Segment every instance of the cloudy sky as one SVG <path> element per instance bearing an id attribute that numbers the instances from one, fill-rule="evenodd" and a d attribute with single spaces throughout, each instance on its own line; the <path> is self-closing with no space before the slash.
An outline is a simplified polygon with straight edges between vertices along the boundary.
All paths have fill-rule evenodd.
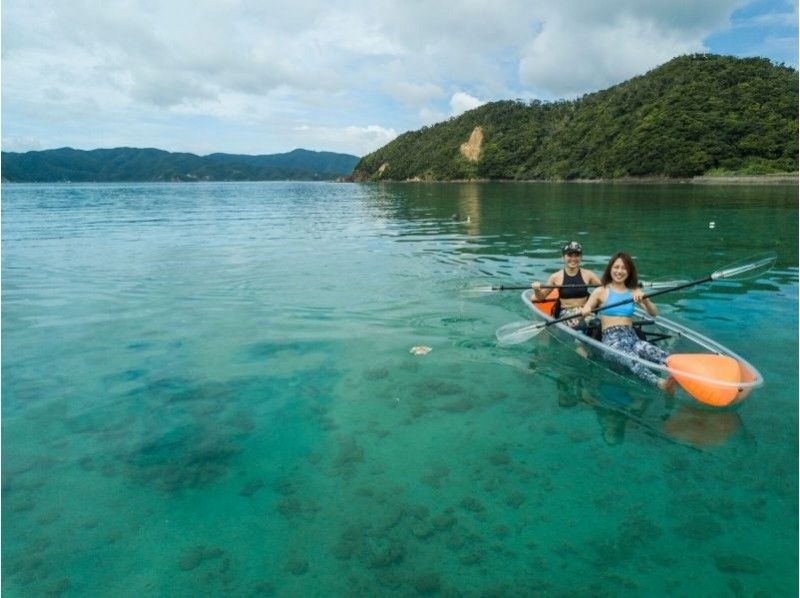
<path id="1" fill-rule="evenodd" d="M 11 152 L 71 146 L 75 148 L 148 147 L 204 154 L 215 152 L 262 154 L 286 152 L 298 147 L 365 155 L 403 132 L 437 122 L 489 101 L 504 99 L 568 99 L 616 84 L 684 53 L 704 52 L 763 57 L 798 68 L 798 9 L 796 0 L 294 0 L 2 0 L 2 149 Z"/>

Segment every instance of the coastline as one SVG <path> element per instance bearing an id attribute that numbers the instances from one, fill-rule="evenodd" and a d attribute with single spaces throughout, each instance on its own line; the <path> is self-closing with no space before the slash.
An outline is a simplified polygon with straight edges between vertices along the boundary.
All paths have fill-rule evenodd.
<path id="1" fill-rule="evenodd" d="M 190 180 L 138 181 L 134 180 L 114 181 L 11 181 L 4 179 L 0 181 L 1 185 L 28 184 L 96 184 L 100 183 L 115 184 L 214 183 L 303 182 L 318 183 L 383 183 L 406 184 L 454 184 L 477 183 L 574 184 L 659 184 L 722 185 L 800 185 L 800 174 L 795 174 L 700 176 L 688 178 L 648 177 L 629 177 L 609 179 L 549 179 L 461 179 L 443 180 L 415 178 L 400 180 L 386 179 L 374 181 L 349 177 L 338 177 L 334 179 L 264 179 L 242 180 Z"/>
<path id="2" fill-rule="evenodd" d="M 793 174 L 745 175 L 728 175 L 714 176 L 702 175 L 689 178 L 645 177 L 629 177 L 610 179 L 555 179 L 551 180 L 535 179 L 463 179 L 441 180 L 416 178 L 400 180 L 387 179 L 374 181 L 347 178 L 335 182 L 422 184 L 433 183 L 437 184 L 450 183 L 456 184 L 471 183 L 531 183 L 535 184 L 550 183 L 579 184 L 686 184 L 709 185 L 719 184 L 730 185 L 800 185 L 800 173 Z"/>
<path id="3" fill-rule="evenodd" d="M 798 184 L 799 178 L 797 173 L 792 174 L 758 175 L 722 176 L 703 176 L 695 177 L 688 182 L 699 184 Z"/>

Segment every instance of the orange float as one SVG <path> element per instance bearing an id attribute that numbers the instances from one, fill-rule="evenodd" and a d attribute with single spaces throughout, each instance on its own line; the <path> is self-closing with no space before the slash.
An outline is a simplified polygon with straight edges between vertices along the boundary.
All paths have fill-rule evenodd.
<path id="1" fill-rule="evenodd" d="M 531 295 L 531 302 L 536 309 L 548 316 L 552 315 L 557 301 L 559 297 L 559 293 L 558 289 L 553 289 L 548 295 L 544 301 L 534 301 L 534 295 Z"/>
<path id="2" fill-rule="evenodd" d="M 702 403 L 717 407 L 725 407 L 741 400 L 748 394 L 755 376 L 748 368 L 734 358 L 725 355 L 709 354 L 671 354 L 666 361 L 667 370 L 686 392 Z"/>

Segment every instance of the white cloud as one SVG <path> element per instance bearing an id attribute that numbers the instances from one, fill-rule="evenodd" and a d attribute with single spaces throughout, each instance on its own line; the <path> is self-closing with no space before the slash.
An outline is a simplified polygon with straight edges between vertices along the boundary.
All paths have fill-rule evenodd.
<path id="1" fill-rule="evenodd" d="M 708 0 L 701 2 L 618 0 L 495 0 L 400 2 L 392 0 L 296 0 L 292 2 L 229 0 L 110 0 L 100 3 L 93 0 L 3 0 L 2 76 L 4 147 L 14 149 L 15 139 L 38 139 L 46 147 L 81 141 L 130 146 L 150 134 L 148 145 L 190 151 L 219 142 L 218 151 L 266 153 L 285 151 L 303 143 L 333 142 L 339 150 L 360 153 L 374 149 L 398 131 L 414 129 L 477 106 L 481 102 L 509 98 L 561 98 L 602 89 L 643 72 L 679 54 L 705 50 L 703 40 L 712 32 L 728 27 L 730 14 L 743 0 Z M 792 42 L 766 36 L 752 48 L 788 47 Z"/>
<path id="2" fill-rule="evenodd" d="M 20 152 L 37 151 L 47 149 L 53 149 L 49 147 L 44 147 L 42 143 L 39 139 L 31 137 L 8 137 L 10 138 L 3 137 L 2 144 L 4 148 L 9 147 L 13 147 L 15 152 Z"/>
<path id="3" fill-rule="evenodd" d="M 448 114 L 442 111 L 428 107 L 422 107 L 418 113 L 418 121 L 421 126 L 428 126 L 444 120 L 448 118 Z"/>
<path id="4" fill-rule="evenodd" d="M 669 0 L 657 0 L 647 3 L 613 0 L 599 3 L 588 0 L 566 0 L 548 10 L 544 18 L 541 32 L 527 43 L 518 66 L 520 81 L 525 87 L 539 90 L 552 97 L 570 97 L 601 89 L 644 72 L 680 54 L 706 51 L 702 40 L 714 29 L 725 25 L 730 14 L 743 0 L 711 0 L 707 2 L 682 4 Z"/>
<path id="5" fill-rule="evenodd" d="M 467 111 L 478 107 L 486 103 L 464 92 L 457 92 L 450 98 L 451 114 L 453 116 L 457 116 Z"/>
<path id="6" fill-rule="evenodd" d="M 345 152 L 362 156 L 388 143 L 397 137 L 397 132 L 393 129 L 389 129 L 376 125 L 370 125 L 362 127 L 356 126 L 350 126 L 339 128 L 302 125 L 295 129 L 298 135 L 298 139 L 304 140 L 306 144 L 302 146 L 309 149 Z"/>
<path id="7" fill-rule="evenodd" d="M 438 86 L 431 83 L 418 83 L 403 81 L 389 81 L 385 87 L 386 91 L 394 98 L 407 104 L 415 106 L 426 104 L 432 100 L 436 100 L 442 98 L 445 94 L 443 90 Z"/>
<path id="8" fill-rule="evenodd" d="M 669 32 L 660 31 L 651 23 L 625 18 L 611 24 L 597 24 L 584 28 L 547 26 L 530 45 L 525 57 L 519 63 L 520 78 L 523 84 L 538 88 L 553 96 L 560 97 L 572 97 L 579 94 L 604 88 L 613 82 L 619 82 L 645 71 L 679 54 L 703 51 L 701 40 L 680 37 Z"/>

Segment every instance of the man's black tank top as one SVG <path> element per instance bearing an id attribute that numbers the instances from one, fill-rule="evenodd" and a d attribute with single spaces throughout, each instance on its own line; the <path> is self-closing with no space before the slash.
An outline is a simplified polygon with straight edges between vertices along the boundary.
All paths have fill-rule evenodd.
<path id="1" fill-rule="evenodd" d="M 565 288 L 561 288 L 559 292 L 559 297 L 562 299 L 571 299 L 588 297 L 589 295 L 588 289 L 579 269 L 575 276 L 569 276 L 565 270 L 563 273 L 563 284 Z"/>

